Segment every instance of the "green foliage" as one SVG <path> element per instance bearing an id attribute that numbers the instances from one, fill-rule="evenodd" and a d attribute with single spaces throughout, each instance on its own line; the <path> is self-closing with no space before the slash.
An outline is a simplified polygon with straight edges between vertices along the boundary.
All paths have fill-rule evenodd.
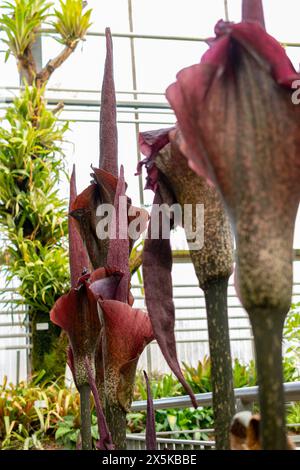
<path id="1" fill-rule="evenodd" d="M 76 42 L 84 38 L 88 29 L 91 25 L 90 20 L 92 10 L 89 10 L 83 13 L 83 8 L 84 8 L 82 0 L 60 0 L 61 11 L 55 10 L 55 21 L 51 22 L 54 28 L 61 38 L 60 41 L 66 45 L 71 46 Z"/>
<path id="2" fill-rule="evenodd" d="M 185 409 L 155 410 L 156 431 L 174 431 L 198 429 L 200 428 L 205 429 L 213 427 L 213 411 L 211 407 L 206 407 L 195 410 L 192 408 Z M 211 380 L 211 365 L 209 357 L 204 357 L 203 362 L 199 361 L 196 367 L 183 363 L 183 371 L 185 378 L 195 393 L 204 393 L 212 391 Z M 159 374 L 152 374 L 150 381 L 152 395 L 154 399 L 171 396 L 176 396 L 185 395 L 186 393 L 182 386 L 172 374 L 161 375 Z M 257 385 L 257 377 L 254 360 L 245 365 L 235 358 L 233 365 L 233 379 L 235 388 L 249 387 Z M 128 430 L 131 432 L 143 432 L 146 425 L 146 413 L 142 412 L 128 413 Z M 299 373 L 293 358 L 285 357 L 283 361 L 284 377 L 284 382 L 290 382 L 300 380 Z M 142 375 L 138 373 L 136 381 L 134 400 L 145 400 L 147 396 L 145 381 Z M 187 439 L 189 435 L 178 432 L 174 437 L 183 439 Z M 207 439 L 208 436 L 202 434 L 201 436 L 195 435 L 195 439 Z M 294 411 L 293 423 L 300 422 Z"/>
<path id="3" fill-rule="evenodd" d="M 300 364 L 300 303 L 292 303 L 291 308 L 286 320 L 284 330 L 284 339 L 287 344 L 287 354 L 293 357 L 297 360 L 298 364 Z"/>
<path id="4" fill-rule="evenodd" d="M 48 313 L 57 298 L 66 290 L 69 279 L 66 245 L 67 225 L 67 204 L 60 196 L 57 189 L 64 166 L 60 148 L 67 126 L 61 126 L 54 115 L 46 107 L 43 96 L 43 89 L 26 86 L 20 97 L 16 98 L 6 114 L 6 129 L 0 128 L 0 224 L 8 239 L 7 253 L 9 261 L 6 278 L 10 281 L 14 277 L 21 279 L 20 292 L 31 312 L 36 310 Z"/>
<path id="5" fill-rule="evenodd" d="M 5 127 L 0 127 L 0 226 L 6 240 L 5 260 L 7 264 L 5 268 L 7 283 L 15 278 L 19 280 L 20 303 L 27 305 L 31 321 L 43 314 L 43 321 L 49 321 L 49 313 L 56 299 L 65 292 L 69 285 L 69 271 L 66 241 L 67 233 L 67 201 L 62 199 L 58 191 L 58 185 L 64 172 L 64 158 L 60 148 L 68 125 L 61 125 L 51 111 L 47 110 L 44 98 L 44 88 L 26 87 L 8 109 L 5 118 Z M 48 329 L 46 341 L 39 341 L 43 333 L 36 334 L 33 327 L 33 365 L 37 370 L 45 366 L 51 355 L 51 348 L 57 350 L 56 345 L 60 331 L 58 327 Z M 61 358 L 61 364 L 57 362 L 57 373 L 61 374 L 61 366 L 65 361 Z M 53 359 L 49 371 L 56 377 Z M 42 362 L 38 363 L 38 357 Z"/>
<path id="6" fill-rule="evenodd" d="M 16 276 L 22 281 L 19 290 L 22 297 L 17 303 L 24 304 L 24 298 L 27 305 L 31 308 L 31 312 L 37 311 L 48 313 L 55 302 L 67 289 L 69 284 L 68 254 L 66 248 L 62 245 L 47 245 L 43 246 L 39 241 L 34 242 L 21 238 L 17 241 L 19 252 L 14 248 L 10 247 L 8 252 L 12 254 L 12 261 L 9 267 L 7 278 L 9 280 Z M 21 253 L 21 257 L 17 256 Z"/>
<path id="7" fill-rule="evenodd" d="M 233 382 L 235 388 L 240 388 L 248 386 L 255 386 L 257 383 L 257 376 L 254 361 L 250 361 L 249 364 L 244 364 L 240 363 L 238 359 L 235 359 L 233 367 Z"/>
<path id="8" fill-rule="evenodd" d="M 58 423 L 57 428 L 55 435 L 55 439 L 57 443 L 64 448 L 69 450 L 71 449 L 75 449 L 80 441 L 80 422 L 71 415 L 67 415 L 62 421 Z M 95 447 L 96 442 L 99 438 L 97 419 L 96 415 L 92 413 L 91 422 L 91 431 L 94 447 Z"/>
<path id="9" fill-rule="evenodd" d="M 178 396 L 183 395 L 184 391 L 181 385 L 175 377 L 171 374 L 167 374 L 162 376 L 158 374 L 152 374 L 150 386 L 153 399 L 158 399 L 163 397 L 174 396 Z M 135 385 L 134 398 L 136 400 L 147 400 L 147 392 L 145 384 L 145 380 L 143 374 L 138 373 L 136 377 Z"/>
<path id="10" fill-rule="evenodd" d="M 6 36 L 2 41 L 7 44 L 7 49 L 6 60 L 11 52 L 16 58 L 20 59 L 31 46 L 35 40 L 37 33 L 41 27 L 42 22 L 46 20 L 51 3 L 44 0 L 12 0 L 12 2 L 4 2 L 1 8 L 3 12 L 0 18 L 0 25 Z"/>
<path id="11" fill-rule="evenodd" d="M 287 412 L 287 424 L 300 424 L 300 403 L 298 402 L 299 403 L 294 403 L 289 406 Z M 299 433 L 300 431 L 300 427 L 298 426 L 294 426 L 296 427 L 289 427 L 289 429 L 297 433 Z"/>
<path id="12" fill-rule="evenodd" d="M 62 125 L 55 114 L 47 109 L 44 97 L 46 83 L 53 71 L 61 65 L 75 48 L 79 40 L 83 38 L 90 24 L 90 10 L 83 14 L 83 0 L 70 0 L 60 1 L 61 11 L 54 10 L 54 26 L 62 41 L 70 47 L 53 60 L 52 68 L 45 67 L 37 73 L 35 59 L 32 53 L 32 47 L 43 24 L 50 20 L 50 8 L 54 4 L 45 0 L 13 0 L 3 2 L 0 12 L 0 26 L 4 34 L 3 40 L 7 47 L 6 60 L 11 52 L 16 58 L 19 71 L 31 86 L 25 84 L 25 88 L 7 110 L 0 132 L 0 227 L 8 244 L 0 256 L 7 266 L 7 281 L 17 277 L 20 282 L 19 291 L 29 309 L 29 314 L 32 321 L 42 314 L 48 315 L 55 301 L 68 288 L 69 274 L 66 250 L 67 222 L 67 203 L 61 197 L 58 190 L 60 180 L 64 173 L 64 160 L 61 147 L 68 124 Z M 60 328 L 49 328 L 47 341 L 42 333 L 37 335 L 33 327 L 33 365 L 39 369 L 48 363 L 54 371 L 54 360 L 52 356 L 51 347 L 55 348 Z M 42 363 L 38 364 L 37 358 L 41 358 Z"/>
<path id="13" fill-rule="evenodd" d="M 36 88 L 27 86 L 20 97 L 15 99 L 12 106 L 8 108 L 5 118 L 7 128 L 0 127 L 0 223 L 7 226 L 10 232 L 15 233 L 17 237 L 28 237 L 46 242 L 60 238 L 66 231 L 66 202 L 61 200 L 57 190 L 57 185 L 61 177 L 60 173 L 64 169 L 60 146 L 67 127 L 59 125 L 56 117 L 47 109 L 42 95 L 43 91 Z"/>
<path id="14" fill-rule="evenodd" d="M 64 387 L 60 388 L 59 381 L 51 382 L 44 380 L 45 370 L 40 373 L 32 378 L 31 383 L 27 384 L 23 382 L 18 385 L 8 384 L 6 378 L 0 388 L 0 440 L 2 449 L 21 448 L 41 448 L 41 441 L 54 436 L 59 422 L 63 422 L 65 416 L 72 415 L 75 419 L 79 420 L 79 398 L 78 394 L 72 390 Z"/>
<path id="15" fill-rule="evenodd" d="M 212 391 L 211 384 L 211 365 L 210 358 L 204 357 L 202 362 L 198 360 L 198 364 L 196 367 L 190 366 L 183 362 L 183 371 L 187 382 L 192 388 L 195 393 L 203 393 Z"/>
<path id="16" fill-rule="evenodd" d="M 2 449 L 37 449 L 55 446 L 54 440 L 59 448 L 75 449 L 79 440 L 80 420 L 80 403 L 78 391 L 64 386 L 63 379 L 52 382 L 45 378 L 47 373 L 43 370 L 30 381 L 27 385 L 23 382 L 18 385 L 8 384 L 6 379 L 0 387 L 0 444 Z M 155 410 L 156 430 L 167 432 L 175 431 L 174 438 L 186 439 L 191 435 L 181 432 L 185 430 L 194 430 L 193 439 L 208 439 L 208 433 L 196 433 L 198 429 L 213 429 L 213 411 L 211 407 L 195 409 L 191 408 L 181 409 Z M 164 375 L 154 374 L 151 378 L 151 389 L 155 399 L 170 396 L 184 395 L 185 391 L 174 377 L 170 374 Z M 144 432 L 146 424 L 146 412 L 137 412 L 127 414 L 127 422 L 128 432 Z M 241 378 L 239 383 L 248 386 L 253 385 L 253 363 L 245 366 L 236 361 L 235 370 L 240 372 L 235 374 Z M 287 408 L 287 423 L 300 424 L 300 403 L 294 403 Z M 138 372 L 134 396 L 135 400 L 146 399 L 146 394 L 144 380 L 142 374 Z M 209 388 L 206 379 L 207 373 L 202 371 L 208 369 L 208 361 L 207 357 L 201 367 L 197 366 L 194 370 L 200 370 L 205 379 L 203 387 L 196 373 L 193 388 Z M 299 379 L 290 358 L 285 364 L 285 380 L 291 379 L 295 380 Z M 91 426 L 94 443 L 98 438 L 97 422 L 92 399 L 92 418 Z M 249 383 L 245 383 L 245 371 L 249 371 Z M 190 375 L 193 368 L 186 366 Z M 294 431 L 299 432 L 299 428 L 295 427 Z"/>

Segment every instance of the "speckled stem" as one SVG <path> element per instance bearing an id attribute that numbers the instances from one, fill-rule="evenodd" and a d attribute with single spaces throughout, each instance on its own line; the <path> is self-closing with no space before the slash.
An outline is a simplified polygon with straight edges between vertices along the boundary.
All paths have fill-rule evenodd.
<path id="1" fill-rule="evenodd" d="M 161 151 L 156 160 L 157 166 L 168 179 L 169 184 L 182 207 L 186 204 L 192 204 L 195 210 L 196 205 L 202 203 L 204 207 L 204 244 L 202 248 L 197 250 L 191 249 L 190 254 L 199 283 L 205 294 L 208 322 L 209 343 L 212 368 L 213 394 L 213 403 L 215 419 L 217 449 L 229 449 L 229 441 L 228 430 L 234 411 L 234 401 L 232 371 L 227 309 L 227 294 L 228 280 L 233 268 L 233 239 L 229 222 L 220 199 L 215 189 L 208 185 L 206 181 L 194 174 L 188 166 L 186 160 L 174 146 L 167 146 Z M 201 229 L 197 223 L 194 209 L 193 216 L 193 228 L 194 232 Z"/>
<path id="2" fill-rule="evenodd" d="M 110 403 L 106 403 L 105 409 L 105 413 L 106 419 L 116 450 L 122 450 L 126 449 L 126 429 L 127 425 L 126 418 L 126 412 L 123 408 L 116 405 Z"/>
<path id="3" fill-rule="evenodd" d="M 285 417 L 283 384 L 282 351 L 282 335 L 285 315 L 269 309 L 258 309 L 258 308 L 249 313 L 249 315 L 253 330 L 256 352 L 256 363 L 258 376 L 259 390 L 259 401 L 262 420 L 261 424 L 262 448 L 265 450 L 283 450 L 287 449 L 287 445 L 285 423 Z"/>
<path id="4" fill-rule="evenodd" d="M 92 450 L 91 422 L 90 403 L 90 386 L 86 384 L 79 387 L 80 399 L 81 424 L 81 432 L 82 450 Z"/>
<path id="5" fill-rule="evenodd" d="M 213 396 L 213 402 L 215 429 L 216 448 L 220 450 L 227 450 L 230 448 L 229 441 L 229 426 L 235 411 L 231 357 L 227 308 L 227 300 L 228 278 L 222 278 L 208 283 L 204 290 L 206 304 L 211 364 L 211 373 Z"/>

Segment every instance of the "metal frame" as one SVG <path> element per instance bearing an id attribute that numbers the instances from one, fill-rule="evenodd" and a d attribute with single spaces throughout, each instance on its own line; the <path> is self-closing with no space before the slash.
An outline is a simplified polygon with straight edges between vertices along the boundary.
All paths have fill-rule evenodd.
<path id="1" fill-rule="evenodd" d="M 186 430 L 157 433 L 157 439 L 158 449 L 162 449 L 166 447 L 174 449 L 187 449 L 200 450 L 213 449 L 215 446 L 215 441 L 211 439 L 206 440 L 184 439 L 172 439 L 171 436 L 175 434 L 194 434 L 197 432 L 209 434 L 214 433 L 213 429 Z M 253 387 L 239 388 L 234 390 L 235 399 L 238 404 L 239 412 L 243 409 L 251 409 L 252 405 L 258 401 L 258 386 Z M 169 397 L 153 400 L 153 405 L 155 410 L 172 408 L 179 409 L 192 407 L 190 396 L 181 396 L 179 397 Z M 286 403 L 291 402 L 300 401 L 300 381 L 291 383 L 284 383 L 284 391 Z M 145 449 L 145 433 L 127 434 L 127 449 L 133 449 L 138 450 Z M 212 392 L 195 395 L 198 406 L 203 407 L 212 406 Z M 131 412 L 139 412 L 147 410 L 147 400 L 133 402 L 131 408 Z M 300 443 L 299 436 L 294 436 L 293 440 L 296 444 Z M 300 427 L 300 424 L 292 424 L 288 427 Z M 170 436 L 169 438 L 163 436 Z"/>
<path id="2" fill-rule="evenodd" d="M 124 99 L 117 100 L 118 123 L 134 124 L 137 138 L 140 124 L 167 125 L 174 125 L 175 117 L 164 97 L 164 93 L 160 91 L 146 91 L 138 89 L 135 54 L 135 40 L 156 40 L 206 43 L 206 38 L 191 36 L 144 34 L 138 34 L 134 32 L 132 0 L 128 0 L 128 12 L 129 32 L 112 32 L 112 36 L 130 41 L 130 46 L 132 81 L 132 90 L 122 90 L 116 91 L 116 95 L 124 95 Z M 68 120 L 72 122 L 98 123 L 98 119 L 100 96 L 100 90 L 69 88 L 62 88 L 48 87 L 47 91 L 48 103 L 51 107 L 56 106 L 63 94 L 65 105 L 64 113 L 92 113 L 91 118 L 83 118 Z M 13 99 L 12 92 L 19 91 L 21 87 L 9 86 L 0 86 L 0 90 L 7 90 L 8 95 L 0 98 L 0 110 L 5 108 Z M 201 292 L 197 285 L 178 285 L 173 288 L 186 287 L 198 287 L 199 295 L 175 295 L 174 299 L 186 300 L 190 299 L 203 298 Z M 35 46 L 34 53 L 40 69 L 42 65 L 42 42 L 40 36 Z M 231 338 L 231 341 L 253 341 L 250 326 L 232 327 L 232 330 L 250 331 L 249 336 L 238 338 Z M 206 311 L 204 305 L 179 305 L 175 308 L 179 311 L 188 310 Z M 25 349 L 30 350 L 30 336 L 27 332 L 26 337 L 27 344 L 23 346 L 8 346 L 0 349 Z M 180 256 L 173 255 L 176 262 L 190 262 L 189 252 L 182 252 Z M 205 320 L 206 316 L 201 314 L 194 317 L 189 314 L 187 317 L 179 316 L 175 320 Z M 207 342 L 207 338 L 203 339 L 178 339 L 178 343 Z M 91 37 L 104 37 L 106 33 L 98 31 L 87 32 L 87 40 Z M 230 320 L 248 320 L 247 316 L 229 313 Z M 228 4 L 228 0 L 224 0 L 224 13 L 226 21 L 230 19 Z M 285 47 L 300 47 L 300 43 L 290 42 L 281 42 Z M 52 29 L 42 29 L 41 34 L 53 36 L 56 32 Z M 26 315 L 26 312 L 19 309 L 8 312 L 12 315 Z M 193 332 L 192 328 L 176 328 L 176 333 Z M 140 175 L 139 186 L 141 204 L 143 201 L 142 178 Z M 12 324 L 0 322 L 0 326 L 21 326 L 21 322 Z M 144 116 L 154 113 L 158 119 L 149 120 Z M 295 260 L 300 260 L 300 250 L 295 250 Z M 229 304 L 230 311 L 242 307 L 239 305 L 233 305 Z M 150 346 L 148 346 L 148 362 L 151 368 Z M 126 114 L 133 115 L 133 118 L 125 118 L 119 114 Z M 158 117 L 170 115 L 170 122 L 164 119 Z M 8 311 L 0 311 L 0 317 L 7 315 Z M 137 160 L 141 159 L 140 154 L 137 146 Z M 152 96 L 151 101 L 147 102 L 145 96 Z M 69 96 L 75 93 L 82 95 L 78 97 Z M 14 300 L 5 301 L 13 306 Z M 136 300 L 143 300 L 142 296 L 136 296 Z M 198 328 L 197 331 L 203 332 L 206 328 Z M 9 336 L 0 335 L 0 340 Z M 93 113 L 97 113 L 97 118 L 93 119 Z M 236 298 L 231 293 L 228 298 Z M 16 335 L 8 337 L 25 337 Z M 142 286 L 133 286 L 138 289 Z M 83 95 L 96 95 L 87 97 Z M 27 328 L 26 321 L 23 325 Z M 171 116 L 174 120 L 171 122 Z"/>

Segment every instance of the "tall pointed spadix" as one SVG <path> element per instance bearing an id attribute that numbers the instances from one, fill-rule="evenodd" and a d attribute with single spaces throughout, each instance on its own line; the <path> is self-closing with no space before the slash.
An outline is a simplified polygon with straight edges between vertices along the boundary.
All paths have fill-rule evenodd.
<path id="1" fill-rule="evenodd" d="M 263 28 L 265 29 L 265 24 L 262 0 L 243 0 L 242 3 L 242 21 L 251 21 L 260 23 Z"/>
<path id="2" fill-rule="evenodd" d="M 77 223 L 73 217 L 69 216 L 68 218 L 69 240 L 69 258 L 71 278 L 71 287 L 76 287 L 78 279 L 82 276 L 84 270 L 87 270 L 89 266 L 89 260 L 83 243 L 80 235 L 76 227 L 76 223 Z M 76 183 L 76 177 L 75 164 L 73 167 L 70 183 L 70 192 L 69 207 L 69 211 L 71 211 L 71 207 L 77 196 Z"/>
<path id="3" fill-rule="evenodd" d="M 101 96 L 100 123 L 100 151 L 99 168 L 100 168 L 117 177 L 118 175 L 118 142 L 116 116 L 116 101 L 113 71 L 113 48 L 110 28 L 105 28 L 106 42 L 106 57 Z"/>

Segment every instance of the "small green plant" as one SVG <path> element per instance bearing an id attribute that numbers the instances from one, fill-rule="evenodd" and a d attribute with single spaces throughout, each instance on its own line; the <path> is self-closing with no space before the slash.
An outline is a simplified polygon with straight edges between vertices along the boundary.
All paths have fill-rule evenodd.
<path id="1" fill-rule="evenodd" d="M 300 403 L 293 403 L 288 407 L 287 414 L 287 424 L 300 424 Z M 300 426 L 296 426 L 294 427 L 293 427 L 288 428 L 294 432 L 299 433 L 300 433 Z"/>
<path id="2" fill-rule="evenodd" d="M 186 379 L 188 383 L 192 388 L 195 393 L 203 393 L 212 391 L 211 382 L 211 365 L 210 358 L 205 356 L 202 361 L 198 361 L 198 365 L 196 367 L 190 366 L 183 362 L 183 372 Z"/>
<path id="3" fill-rule="evenodd" d="M 171 374 L 167 374 L 162 376 L 159 374 L 153 374 L 151 380 L 151 392 L 153 399 L 158 399 L 163 397 L 174 396 L 181 396 L 184 392 L 182 386 L 175 377 Z M 135 393 L 134 398 L 137 400 L 147 400 L 147 392 L 144 379 L 142 374 L 138 373 L 136 377 L 135 386 Z"/>
<path id="4" fill-rule="evenodd" d="M 284 330 L 284 340 L 287 346 L 286 352 L 290 357 L 294 357 L 297 362 L 299 368 L 300 364 L 300 302 L 291 304 L 291 308 L 286 320 Z"/>
<path id="5" fill-rule="evenodd" d="M 63 420 L 57 424 L 57 429 L 55 433 L 55 439 L 57 443 L 61 446 L 66 449 L 74 449 L 79 446 L 80 442 L 80 423 L 78 419 L 71 415 L 68 415 L 63 418 Z M 93 440 L 94 448 L 96 442 L 99 438 L 99 435 L 97 423 L 97 418 L 95 414 L 92 414 L 91 421 L 91 432 Z"/>
<path id="6" fill-rule="evenodd" d="M 51 3 L 44 0 L 16 0 L 13 2 L 3 2 L 2 8 L 3 12 L 0 22 L 3 31 L 7 36 L 2 40 L 7 46 L 6 61 L 11 53 L 20 61 L 24 60 L 26 53 L 35 40 L 36 39 L 36 35 L 41 27 L 42 23 L 46 20 Z"/>
<path id="7" fill-rule="evenodd" d="M 41 371 L 39 374 L 35 375 L 30 383 L 21 382 L 18 386 L 8 383 L 6 377 L 0 387 L 0 440 L 2 449 L 21 448 L 40 448 L 42 442 L 54 437 L 55 431 L 59 422 L 63 421 L 64 417 L 71 414 L 75 419 L 79 419 L 79 395 L 72 390 L 60 385 L 60 381 L 50 382 L 46 377 L 45 371 Z"/>
<path id="8" fill-rule="evenodd" d="M 83 4 L 82 0 L 66 0 L 64 1 L 60 0 L 61 11 L 55 10 L 55 19 L 52 23 L 52 25 L 61 38 L 60 41 L 67 46 L 73 47 L 73 44 L 84 38 L 88 29 L 91 25 L 90 20 L 92 10 L 91 9 L 83 13 Z"/>
<path id="9" fill-rule="evenodd" d="M 257 376 L 254 361 L 251 361 L 247 364 L 243 364 L 236 358 L 233 365 L 233 382 L 235 388 L 240 388 L 248 386 L 253 386 L 257 384 Z"/>

